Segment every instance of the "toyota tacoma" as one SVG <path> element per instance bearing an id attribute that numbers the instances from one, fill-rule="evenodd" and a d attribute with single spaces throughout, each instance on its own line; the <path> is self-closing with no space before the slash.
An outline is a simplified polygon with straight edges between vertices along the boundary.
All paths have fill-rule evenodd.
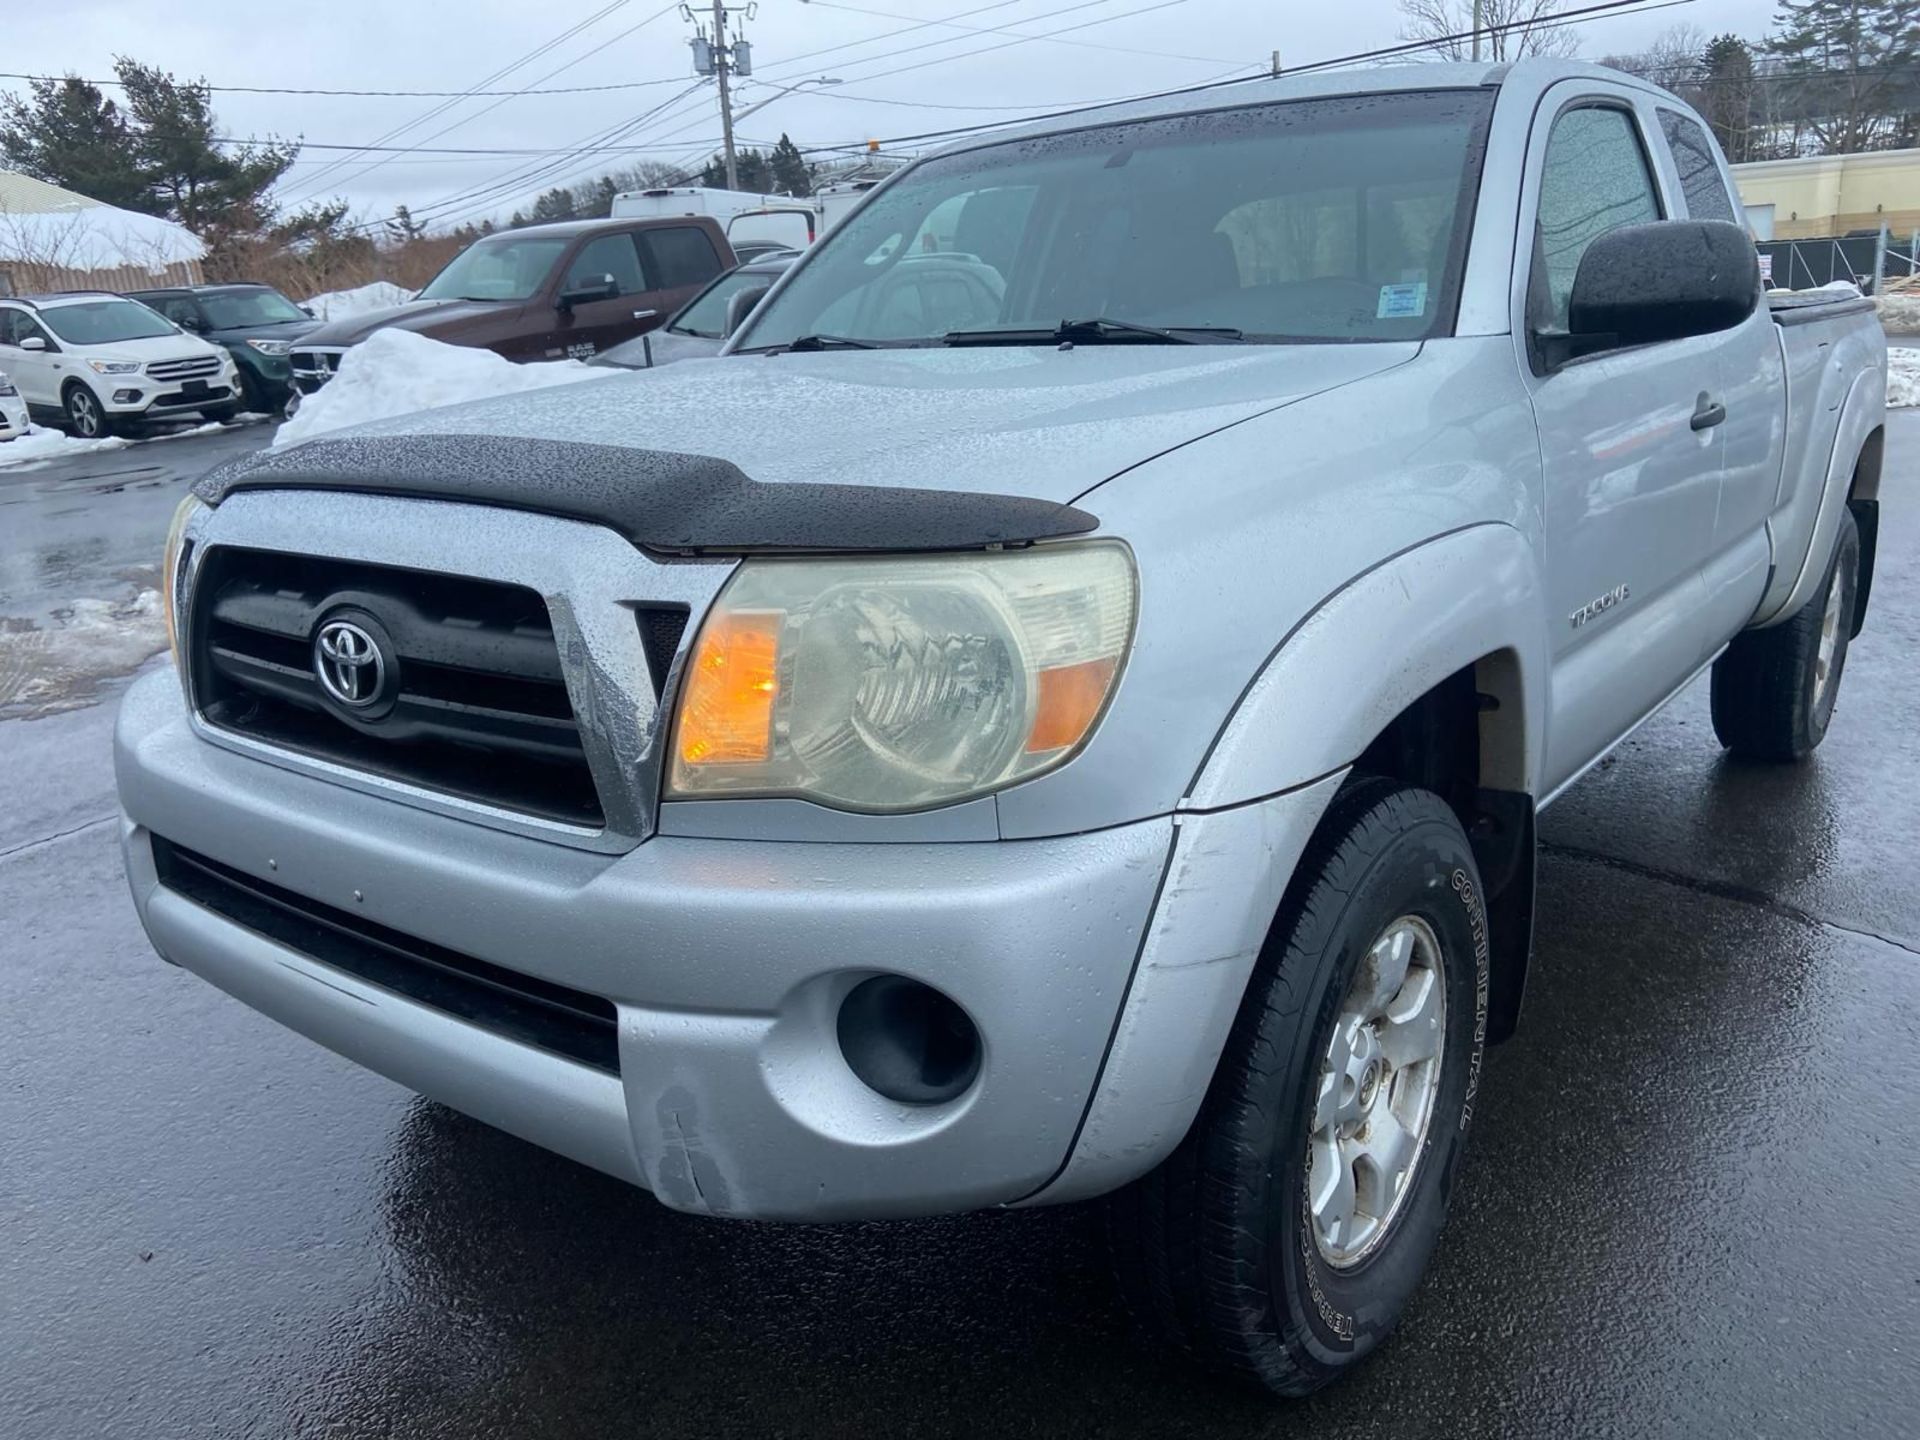
<path id="1" fill-rule="evenodd" d="M 159 954 L 346 1057 L 493 1124 L 706 1215 L 817 1222 L 1107 1198 L 1123 1282 L 1168 1339 L 1283 1394 L 1310 1391 L 1373 1350 L 1401 1314 L 1436 1245 L 1484 1082 L 1484 1048 L 1513 1032 L 1534 950 L 1536 817 L 1648 716 L 1706 671 L 1718 741 L 1739 755 L 1792 763 L 1823 742 L 1872 584 L 1883 438 L 1884 338 L 1865 301 L 1836 293 L 1769 303 L 1724 162 L 1700 117 L 1672 95 L 1609 69 L 1532 62 L 1349 72 L 1218 86 L 974 135 L 897 172 L 782 277 L 719 358 L 415 415 L 245 460 L 203 479 L 177 516 L 164 561 L 177 671 L 144 677 L 123 701 L 116 741 L 126 863 L 140 915 Z"/>

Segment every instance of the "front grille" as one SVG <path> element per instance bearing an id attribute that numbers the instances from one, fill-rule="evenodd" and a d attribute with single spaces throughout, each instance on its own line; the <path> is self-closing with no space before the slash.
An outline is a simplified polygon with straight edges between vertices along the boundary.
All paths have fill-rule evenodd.
<path id="1" fill-rule="evenodd" d="M 342 349 L 304 349 L 296 348 L 289 352 L 289 363 L 295 373 L 305 378 L 322 383 L 331 378 L 338 369 L 344 354 Z"/>
<path id="2" fill-rule="evenodd" d="M 533 590 L 498 582 L 323 558 L 223 546 L 209 550 L 195 580 L 191 631 L 194 702 L 208 723 L 240 735 L 387 778 L 537 817 L 599 827 L 604 818 L 569 697 L 546 604 Z M 326 694 L 316 662 L 316 635 L 334 619 L 348 619 L 379 639 L 384 680 L 375 708 L 359 711 Z"/>
<path id="3" fill-rule="evenodd" d="M 156 362 L 147 365 L 146 374 L 154 380 L 167 383 L 175 383 L 196 378 L 207 378 L 219 373 L 223 367 L 221 359 L 215 356 L 208 356 Z"/>
<path id="4" fill-rule="evenodd" d="M 618 1076 L 617 1011 L 608 999 L 516 972 L 403 933 L 263 881 L 155 835 L 152 845 L 158 879 L 163 887 L 239 925 L 318 962 L 495 1033 Z"/>

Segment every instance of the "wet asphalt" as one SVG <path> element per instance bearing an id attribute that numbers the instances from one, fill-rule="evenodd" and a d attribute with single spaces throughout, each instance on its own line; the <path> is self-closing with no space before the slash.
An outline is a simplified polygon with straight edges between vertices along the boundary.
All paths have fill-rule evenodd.
<path id="1" fill-rule="evenodd" d="M 1432 1273 L 1397 1335 L 1359 1374 L 1307 1402 L 1285 1407 L 1196 1373 L 1137 1340 L 1111 1291 L 1095 1207 L 903 1224 L 788 1228 L 700 1220 L 406 1093 L 291 1035 L 151 955 L 134 920 L 115 850 L 107 704 L 0 725 L 0 1437 L 1074 1435 L 1237 1436 L 1913 1436 L 1920 1433 L 1920 568 L 1920 414 L 1891 417 L 1879 578 L 1827 743 L 1806 766 L 1766 769 L 1722 757 L 1697 684 L 1544 817 L 1537 955 L 1521 1035 L 1492 1054 L 1467 1171 Z M 152 560 L 173 501 L 193 471 L 265 438 L 227 435 L 141 448 L 0 483 L 0 615 L 60 603 Z"/>

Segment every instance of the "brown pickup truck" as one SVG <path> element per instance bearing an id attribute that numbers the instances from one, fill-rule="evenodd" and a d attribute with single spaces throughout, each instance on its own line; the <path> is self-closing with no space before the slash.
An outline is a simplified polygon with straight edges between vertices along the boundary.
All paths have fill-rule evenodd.
<path id="1" fill-rule="evenodd" d="M 484 237 L 457 255 L 411 302 L 330 322 L 302 336 L 290 355 L 295 382 L 310 394 L 333 377 L 345 352 L 377 330 L 398 326 L 450 344 L 485 348 L 517 362 L 587 357 L 655 328 L 736 259 L 720 226 L 709 218 L 677 217 L 669 219 L 616 219 L 565 222 L 521 228 Z"/>

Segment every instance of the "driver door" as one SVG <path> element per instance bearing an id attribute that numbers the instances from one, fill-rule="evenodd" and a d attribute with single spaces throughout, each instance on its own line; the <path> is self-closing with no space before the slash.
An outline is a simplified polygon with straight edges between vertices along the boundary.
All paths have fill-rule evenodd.
<path id="1" fill-rule="evenodd" d="M 1541 342 L 1566 332 L 1573 281 L 1588 244 L 1611 229 L 1669 218 L 1676 210 L 1662 188 L 1649 129 L 1632 92 L 1582 80 L 1556 87 L 1541 107 L 1531 148 L 1521 234 L 1531 237 L 1531 264 L 1517 277 L 1513 331 L 1534 407 L 1543 464 L 1544 574 L 1554 666 L 1545 776 L 1548 792 L 1570 780 L 1683 682 L 1700 662 L 1700 568 L 1712 549 L 1723 464 L 1721 428 L 1699 422 L 1718 387 L 1714 336 L 1700 336 L 1552 362 Z"/>
<path id="2" fill-rule="evenodd" d="M 662 317 L 643 269 L 642 259 L 631 231 L 597 235 L 582 241 L 557 270 L 558 279 L 552 295 L 556 323 L 539 349 L 525 359 L 587 359 L 658 324 Z M 563 296 L 584 291 L 598 291 L 596 298 L 563 303 Z"/>

